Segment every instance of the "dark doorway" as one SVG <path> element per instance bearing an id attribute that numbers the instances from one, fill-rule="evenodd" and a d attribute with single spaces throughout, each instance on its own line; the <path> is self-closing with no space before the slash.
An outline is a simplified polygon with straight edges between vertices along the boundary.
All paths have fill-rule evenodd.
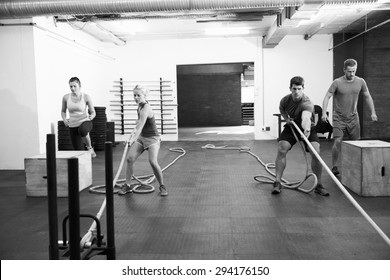
<path id="1" fill-rule="evenodd" d="M 191 65 L 181 65 L 177 66 L 178 111 L 178 123 L 179 127 L 199 127 L 222 126 L 238 126 L 242 125 L 241 87 L 241 77 L 244 71 L 244 63 L 230 63 L 228 64 L 213 64 Z"/>

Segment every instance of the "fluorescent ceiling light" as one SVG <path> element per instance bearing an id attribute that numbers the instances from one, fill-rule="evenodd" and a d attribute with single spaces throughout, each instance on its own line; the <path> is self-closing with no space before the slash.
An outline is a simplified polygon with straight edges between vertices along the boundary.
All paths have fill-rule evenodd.
<path id="1" fill-rule="evenodd" d="M 205 32 L 206 35 L 242 35 L 249 34 L 250 30 L 247 28 L 209 28 L 211 29 L 206 29 Z"/>

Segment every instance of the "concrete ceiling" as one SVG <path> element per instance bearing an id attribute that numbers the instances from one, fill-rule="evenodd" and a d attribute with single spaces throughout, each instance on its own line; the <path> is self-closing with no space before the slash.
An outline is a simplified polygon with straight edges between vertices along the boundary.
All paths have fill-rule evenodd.
<path id="1" fill-rule="evenodd" d="M 57 24 L 67 24 L 100 40 L 122 45 L 135 40 L 220 37 L 242 37 L 249 36 L 263 37 L 263 47 L 268 48 L 275 47 L 287 35 L 300 35 L 308 39 L 319 34 L 352 33 L 360 33 L 379 24 L 389 24 L 390 18 L 390 1 L 379 0 L 367 1 L 346 1 L 336 0 L 332 1 L 306 0 L 299 6 L 274 7 L 207 10 L 198 9 L 194 10 L 160 11 L 152 11 L 113 13 L 97 13 L 93 11 L 84 14 L 80 13 L 62 12 L 57 15 L 53 11 L 48 14 L 53 16 Z"/>

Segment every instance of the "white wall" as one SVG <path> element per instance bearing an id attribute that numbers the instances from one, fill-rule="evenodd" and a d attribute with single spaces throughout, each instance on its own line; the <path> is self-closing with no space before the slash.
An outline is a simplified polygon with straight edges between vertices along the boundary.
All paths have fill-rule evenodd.
<path id="1" fill-rule="evenodd" d="M 302 36 L 288 36 L 284 38 L 278 46 L 272 49 L 264 49 L 264 95 L 265 99 L 264 118 L 265 126 L 271 126 L 270 134 L 277 138 L 277 118 L 272 115 L 279 112 L 279 101 L 286 95 L 290 93 L 289 88 L 290 79 L 294 76 L 302 76 L 305 80 L 305 94 L 307 94 L 314 104 L 322 106 L 322 101 L 328 88 L 333 79 L 333 52 L 328 50 L 332 35 L 317 35 L 308 40 L 304 40 Z M 327 110 L 331 112 L 331 103 Z"/>
<path id="2" fill-rule="evenodd" d="M 1 27 L 0 36 L 0 104 L 1 108 L 0 113 L 0 122 L 2 133 L 0 140 L 0 169 L 22 169 L 24 164 L 24 156 L 39 153 L 38 110 L 36 86 L 34 46 L 33 45 L 33 27 L 29 26 L 11 26 L 9 27 Z M 24 21 L 13 21 L 17 24 Z"/>
<path id="3" fill-rule="evenodd" d="M 115 67 L 110 71 L 108 79 L 111 81 L 122 79 L 129 81 L 144 81 L 159 80 L 160 77 L 173 82 L 174 97 L 177 102 L 176 81 L 176 66 L 186 64 L 228 63 L 237 62 L 254 62 L 256 59 L 258 44 L 257 38 L 248 38 L 244 39 L 240 38 L 211 38 L 209 39 L 189 39 L 165 40 L 130 41 L 124 46 L 111 50 L 111 55 L 116 57 Z M 166 137 L 165 140 L 177 140 L 177 134 L 173 139 Z M 111 114 L 110 117 L 115 117 Z M 115 136 L 119 139 L 121 137 Z M 177 112 L 175 114 L 177 118 Z M 110 50 L 105 51 L 110 52 Z"/>
<path id="4" fill-rule="evenodd" d="M 215 39 L 191 39 L 165 40 L 129 41 L 125 46 L 112 49 L 112 55 L 117 58 L 115 68 L 111 70 L 110 77 L 113 80 L 117 80 L 121 77 L 130 80 L 148 80 L 162 78 L 176 81 L 176 66 L 180 64 L 194 64 L 221 63 L 251 61 L 255 60 L 254 53 L 256 46 L 256 38 L 243 39 L 237 38 L 233 38 L 229 39 L 225 38 Z"/>

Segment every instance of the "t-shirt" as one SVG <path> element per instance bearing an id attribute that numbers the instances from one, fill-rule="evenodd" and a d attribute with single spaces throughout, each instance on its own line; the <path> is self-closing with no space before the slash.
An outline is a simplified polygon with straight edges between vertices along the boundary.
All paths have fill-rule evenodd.
<path id="1" fill-rule="evenodd" d="M 367 92 L 368 90 L 365 80 L 362 78 L 355 76 L 352 81 L 346 79 L 345 76 L 343 76 L 334 80 L 331 85 L 328 91 L 333 94 L 333 111 L 342 118 L 349 119 L 357 115 L 357 105 L 360 92 Z"/>
<path id="2" fill-rule="evenodd" d="M 287 115 L 291 118 L 293 118 L 295 123 L 299 126 L 301 125 L 302 119 L 302 112 L 305 111 L 314 112 L 314 106 L 309 97 L 304 94 L 303 94 L 302 98 L 298 101 L 294 101 L 291 94 L 289 94 L 282 98 L 280 102 L 279 109 L 281 114 L 284 115 L 283 114 Z M 313 115 L 311 119 L 312 123 L 312 126 L 314 126 L 314 122 Z"/>

